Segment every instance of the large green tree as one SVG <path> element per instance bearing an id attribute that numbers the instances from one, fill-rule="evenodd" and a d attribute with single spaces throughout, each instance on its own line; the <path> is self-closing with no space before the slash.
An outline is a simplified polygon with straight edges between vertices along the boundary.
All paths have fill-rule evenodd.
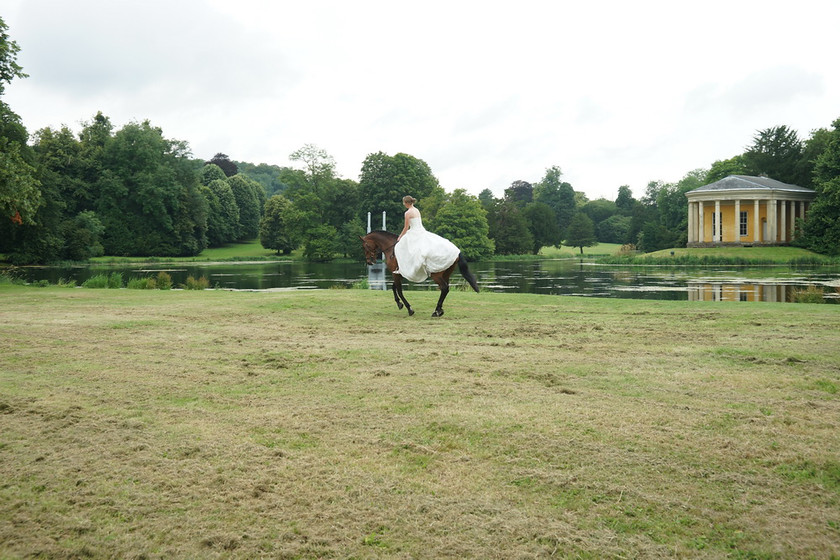
<path id="1" fill-rule="evenodd" d="M 262 185 L 265 190 L 267 198 L 276 194 L 283 194 L 288 185 L 284 180 L 285 172 L 290 169 L 274 165 L 264 163 L 256 164 L 236 161 L 235 163 L 240 173 L 251 179 L 255 180 Z"/>
<path id="2" fill-rule="evenodd" d="M 301 148 L 293 152 L 289 156 L 289 160 L 295 162 L 299 163 L 304 166 L 304 174 L 308 183 L 312 186 L 315 193 L 318 194 L 320 186 L 332 180 L 335 176 L 335 170 L 336 164 L 334 159 L 327 151 L 312 144 L 306 144 Z"/>
<path id="3" fill-rule="evenodd" d="M 212 159 L 207 162 L 208 165 L 214 165 L 223 171 L 226 177 L 232 177 L 239 172 L 236 163 L 230 160 L 229 156 L 223 153 L 216 153 Z"/>
<path id="4" fill-rule="evenodd" d="M 704 184 L 714 183 L 731 175 L 749 175 L 750 172 L 746 165 L 743 155 L 738 155 L 725 160 L 717 160 L 711 166 L 704 179 Z"/>
<path id="5" fill-rule="evenodd" d="M 619 214 L 615 214 L 597 224 L 596 231 L 597 238 L 600 242 L 621 244 L 626 243 L 632 220 L 630 216 Z"/>
<path id="6" fill-rule="evenodd" d="M 0 100 L 0 227 L 5 226 L 10 222 L 15 225 L 34 224 L 34 216 L 41 202 L 39 184 L 36 178 L 32 153 L 27 145 L 28 135 L 20 119 L 4 101 Z M 27 76 L 16 62 L 19 47 L 8 35 L 6 22 L 0 16 L 0 98 L 4 94 L 6 85 L 16 78 L 23 78 Z"/>
<path id="7" fill-rule="evenodd" d="M 633 207 L 637 202 L 633 197 L 632 192 L 629 186 L 625 185 L 619 187 L 615 203 L 618 212 L 625 216 L 629 216 L 632 212 Z"/>
<path id="8" fill-rule="evenodd" d="M 249 240 L 257 238 L 259 234 L 259 225 L 262 214 L 262 210 L 260 198 L 261 185 L 255 181 L 249 179 L 241 174 L 237 174 L 227 179 L 234 196 L 239 212 L 239 222 L 237 232 L 237 240 Z"/>
<path id="9" fill-rule="evenodd" d="M 747 174 L 756 176 L 763 175 L 787 183 L 799 185 L 810 183 L 810 178 L 805 177 L 805 171 L 802 160 L 803 152 L 803 145 L 796 132 L 786 126 L 782 125 L 759 131 L 754 138 L 753 143 L 743 155 L 743 160 Z"/>
<path id="10" fill-rule="evenodd" d="M 36 177 L 36 171 L 32 159 L 31 150 L 27 145 L 27 134 L 19 118 L 4 102 L 0 101 L 0 220 L 18 225 L 35 223 L 35 214 L 41 202 L 40 184 Z"/>
<path id="11" fill-rule="evenodd" d="M 202 208 L 198 201 L 203 199 L 197 195 L 199 183 L 189 159 L 189 151 L 185 143 L 166 139 L 160 129 L 145 121 L 129 123 L 116 133 L 105 145 L 103 152 L 103 171 L 98 183 L 97 213 L 105 227 L 103 242 L 107 255 L 128 255 L 184 256 L 198 254 L 206 245 L 206 207 Z"/>
<path id="12" fill-rule="evenodd" d="M 359 182 L 361 213 L 371 212 L 373 216 L 379 216 L 384 210 L 386 214 L 386 229 L 397 232 L 402 230 L 404 224 L 403 215 L 406 209 L 402 204 L 402 198 L 409 194 L 420 201 L 418 207 L 422 208 L 423 198 L 432 194 L 439 184 L 431 169 L 426 162 L 411 155 L 400 153 L 390 156 L 382 152 L 367 155 L 362 166 Z"/>
<path id="13" fill-rule="evenodd" d="M 559 167 L 555 166 L 547 169 L 542 180 L 533 186 L 533 200 L 547 205 L 553 210 L 561 239 L 576 210 L 575 193 L 571 184 L 562 180 L 562 173 Z"/>
<path id="14" fill-rule="evenodd" d="M 511 186 L 505 189 L 504 194 L 504 199 L 514 204 L 521 209 L 534 200 L 534 188 L 532 184 L 523 180 L 517 180 L 512 182 Z"/>
<path id="15" fill-rule="evenodd" d="M 497 203 L 488 215 L 489 229 L 489 235 L 495 245 L 495 252 L 502 255 L 523 254 L 531 252 L 534 244 L 532 235 L 529 231 L 527 221 L 519 207 L 513 202 L 509 200 L 504 200 Z"/>
<path id="16" fill-rule="evenodd" d="M 618 209 L 615 202 L 602 197 L 594 200 L 589 201 L 579 210 L 588 216 L 596 227 L 601 222 L 618 213 Z"/>
<path id="17" fill-rule="evenodd" d="M 556 246 L 560 244 L 562 240 L 562 235 L 554 210 L 546 204 L 541 202 L 532 202 L 524 207 L 523 214 L 527 221 L 529 230 L 532 236 L 533 242 L 532 252 L 536 255 L 543 246 Z"/>
<path id="18" fill-rule="evenodd" d="M 833 129 L 824 137 L 825 149 L 817 159 L 814 169 L 814 187 L 817 193 L 816 197 L 809 210 L 803 229 L 803 234 L 797 243 L 805 246 L 816 252 L 832 255 L 840 255 L 840 117 L 832 123 Z"/>
<path id="19" fill-rule="evenodd" d="M 0 17 L 0 97 L 4 94 L 6 85 L 16 78 L 23 78 L 28 77 L 23 71 L 22 67 L 16 63 L 17 55 L 20 50 L 19 46 L 9 36 L 7 32 L 8 27 L 2 17 Z"/>
<path id="20" fill-rule="evenodd" d="M 572 247 L 579 247 L 581 255 L 585 247 L 593 246 L 597 244 L 595 233 L 595 227 L 593 222 L 589 216 L 582 212 L 578 212 L 573 218 L 567 230 L 566 238 L 562 244 Z"/>
<path id="21" fill-rule="evenodd" d="M 282 195 L 273 195 L 266 203 L 263 217 L 260 223 L 260 241 L 263 247 L 274 250 L 278 253 L 288 254 L 297 247 L 299 241 L 296 237 L 293 225 L 295 221 L 293 214 L 295 210 L 291 202 Z"/>
<path id="22" fill-rule="evenodd" d="M 239 208 L 231 186 L 226 179 L 214 179 L 204 189 L 205 197 L 208 202 L 208 242 L 210 246 L 216 247 L 236 241 L 239 237 L 240 225 L 240 217 Z"/>
<path id="23" fill-rule="evenodd" d="M 453 242 L 467 258 L 473 260 L 492 255 L 494 250 L 494 243 L 489 237 L 489 226 L 487 220 L 487 215 L 480 202 L 476 197 L 470 195 L 463 189 L 458 189 L 447 195 L 445 201 L 436 212 L 433 224 L 434 232 Z"/>

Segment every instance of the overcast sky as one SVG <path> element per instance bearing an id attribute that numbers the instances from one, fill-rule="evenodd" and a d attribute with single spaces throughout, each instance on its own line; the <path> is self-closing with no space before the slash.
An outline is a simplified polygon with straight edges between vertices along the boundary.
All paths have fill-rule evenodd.
<path id="1" fill-rule="evenodd" d="M 610 1 L 451 0 L 422 2 L 349 0 L 0 0 L 0 13 L 21 50 L 17 58 L 30 78 L 12 81 L 4 98 L 30 131 L 66 125 L 76 132 L 100 110 L 119 128 L 131 121 L 150 120 L 167 138 L 187 141 L 196 158 L 209 159 L 219 151 L 238 161 L 290 165 L 288 155 L 305 144 L 316 144 L 335 158 L 340 176 L 358 180 L 361 164 L 370 152 L 408 153 L 427 162 L 447 192 L 462 187 L 475 194 L 488 187 L 499 197 L 514 180 L 539 181 L 550 166 L 560 166 L 564 179 L 591 198 L 614 199 L 620 185 L 628 185 L 639 198 L 650 180 L 676 182 L 690 171 L 742 153 L 758 130 L 786 124 L 806 139 L 812 129 L 827 127 L 840 116 L 840 67 L 836 37 L 840 8 L 838 0 Z"/>

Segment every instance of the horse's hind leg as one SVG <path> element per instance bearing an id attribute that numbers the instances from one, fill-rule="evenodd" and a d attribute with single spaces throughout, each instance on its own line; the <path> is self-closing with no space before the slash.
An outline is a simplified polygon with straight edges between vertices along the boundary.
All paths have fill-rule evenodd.
<path id="1" fill-rule="evenodd" d="M 435 310 L 432 315 L 432 317 L 439 317 L 444 315 L 443 303 L 447 296 L 449 292 L 449 283 L 447 279 L 439 278 L 441 279 L 435 279 L 438 285 L 440 290 L 440 294 L 438 302 Z"/>

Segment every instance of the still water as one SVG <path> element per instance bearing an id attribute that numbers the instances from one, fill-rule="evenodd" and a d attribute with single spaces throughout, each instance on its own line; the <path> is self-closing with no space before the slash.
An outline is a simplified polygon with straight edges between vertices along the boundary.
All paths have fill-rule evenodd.
<path id="1" fill-rule="evenodd" d="M 696 268 L 640 267 L 606 265 L 564 259 L 552 260 L 469 263 L 482 290 L 594 297 L 664 300 L 730 301 L 760 301 L 783 302 L 792 301 L 794 292 L 812 286 L 822 289 L 830 302 L 840 302 L 840 268 L 805 268 L 773 267 L 700 269 Z M 212 287 L 229 289 L 250 290 L 327 288 L 338 286 L 350 286 L 367 279 L 372 288 L 390 288 L 390 274 L 370 275 L 367 266 L 362 263 L 310 263 L 294 261 L 252 263 L 213 263 L 118 265 L 106 265 L 68 268 L 30 267 L 19 269 L 20 275 L 28 282 L 47 280 L 54 284 L 63 279 L 81 283 L 92 276 L 117 272 L 122 274 L 124 282 L 133 277 L 155 276 L 162 270 L 171 275 L 175 285 L 185 282 L 188 276 L 207 278 Z M 428 281 L 409 289 L 437 289 L 434 284 Z M 455 284 L 465 283 L 457 271 L 453 277 Z"/>

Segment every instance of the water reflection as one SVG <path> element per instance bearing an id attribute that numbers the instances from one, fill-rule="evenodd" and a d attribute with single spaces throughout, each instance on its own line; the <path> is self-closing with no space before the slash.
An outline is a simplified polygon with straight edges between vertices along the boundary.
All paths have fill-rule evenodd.
<path id="1" fill-rule="evenodd" d="M 384 290 L 388 289 L 385 272 L 385 265 L 382 263 L 378 263 L 374 265 L 368 265 L 368 283 L 369 289 L 376 290 Z"/>
<path id="2" fill-rule="evenodd" d="M 761 301 L 782 302 L 791 301 L 795 292 L 813 285 L 825 289 L 829 301 L 838 302 L 836 289 L 840 284 L 840 268 L 792 269 L 788 267 L 697 269 L 683 268 L 608 266 L 565 259 L 559 260 L 493 262 L 472 262 L 470 267 L 477 277 L 481 289 L 487 291 L 636 299 L 710 301 Z M 61 280 L 81 283 L 88 278 L 100 274 L 121 273 L 125 282 L 132 278 L 153 276 L 162 271 L 170 274 L 175 285 L 184 284 L 188 276 L 207 278 L 211 287 L 243 290 L 298 289 L 349 287 L 366 280 L 371 289 L 389 289 L 392 279 L 380 263 L 370 268 L 363 263 L 310 263 L 295 261 L 274 261 L 253 263 L 202 263 L 119 266 L 100 265 L 87 267 L 26 267 L 19 270 L 24 280 L 32 283 L 43 279 L 55 284 Z M 407 289 L 437 289 L 432 281 L 411 285 Z M 454 285 L 467 285 L 457 271 L 452 278 Z"/>
<path id="3" fill-rule="evenodd" d="M 753 302 L 796 302 L 798 293 L 808 288 L 800 285 L 783 283 L 740 283 L 736 282 L 726 283 L 716 283 L 690 282 L 688 286 L 688 300 L 693 301 L 730 301 Z M 836 299 L 836 292 L 828 291 L 823 297 L 832 300 Z"/>

